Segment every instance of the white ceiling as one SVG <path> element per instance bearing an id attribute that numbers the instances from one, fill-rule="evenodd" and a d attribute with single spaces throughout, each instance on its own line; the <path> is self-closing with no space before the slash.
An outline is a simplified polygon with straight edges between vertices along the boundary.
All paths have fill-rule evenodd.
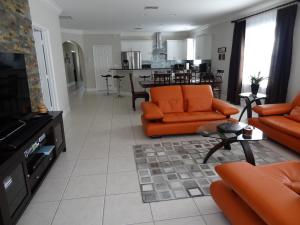
<path id="1" fill-rule="evenodd" d="M 257 7 L 261 4 L 265 4 L 273 5 L 281 1 L 279 0 L 55 0 L 58 5 L 63 9 L 62 15 L 67 16 L 72 16 L 72 20 L 66 19 L 60 21 L 63 28 L 86 30 L 94 30 L 106 32 L 133 32 L 135 27 L 142 27 L 144 32 L 155 32 L 159 31 L 166 32 L 191 30 L 199 26 L 219 20 L 222 18 L 229 18 L 233 15 L 241 11 L 251 8 Z M 159 6 L 158 10 L 145 11 L 144 6 Z"/>

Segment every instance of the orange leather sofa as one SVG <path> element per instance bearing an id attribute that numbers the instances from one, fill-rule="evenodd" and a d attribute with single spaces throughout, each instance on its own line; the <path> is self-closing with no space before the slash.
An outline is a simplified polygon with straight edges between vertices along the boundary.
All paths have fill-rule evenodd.
<path id="1" fill-rule="evenodd" d="M 150 137 L 154 137 L 166 135 L 183 134 L 187 134 L 196 133 L 199 128 L 208 122 L 224 120 L 225 121 L 229 120 L 231 115 L 238 113 L 240 111 L 231 105 L 221 100 L 214 98 L 212 90 L 210 85 L 184 85 L 178 86 L 167 86 L 151 88 L 150 90 L 151 98 L 151 102 L 142 102 L 141 107 L 143 112 L 142 117 L 142 122 L 145 134 Z"/>
<path id="2" fill-rule="evenodd" d="M 267 136 L 273 140 L 286 146 L 300 153 L 300 92 L 297 97 L 290 103 L 276 104 L 270 104 L 255 106 L 252 110 L 259 114 L 259 118 L 249 118 L 248 123 L 262 130 Z"/>
<path id="3" fill-rule="evenodd" d="M 216 170 L 222 179 L 211 184 L 210 190 L 213 198 L 226 216 L 233 225 L 300 225 L 300 162 L 296 161 L 278 163 L 261 166 L 254 166 L 245 162 L 230 163 L 217 166 Z"/>

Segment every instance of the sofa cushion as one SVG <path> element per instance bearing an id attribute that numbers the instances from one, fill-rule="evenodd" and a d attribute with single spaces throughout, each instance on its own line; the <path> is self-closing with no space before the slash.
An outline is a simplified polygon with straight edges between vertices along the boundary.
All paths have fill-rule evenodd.
<path id="1" fill-rule="evenodd" d="M 207 104 L 207 100 L 201 97 L 191 97 L 193 98 L 189 98 L 187 101 L 188 106 L 187 109 L 188 112 L 205 112 L 212 111 L 212 108 L 210 104 Z"/>
<path id="2" fill-rule="evenodd" d="M 262 123 L 267 125 L 287 134 L 300 138 L 300 123 L 290 119 L 283 116 L 269 116 L 265 117 L 260 117 L 259 119 Z"/>
<path id="3" fill-rule="evenodd" d="M 300 122 L 300 106 L 295 106 L 291 111 L 289 115 L 287 116 L 288 118 L 297 122 Z"/>
<path id="4" fill-rule="evenodd" d="M 168 123 L 187 122 L 202 121 L 221 120 L 226 118 L 225 116 L 220 113 L 216 112 L 185 112 L 181 113 L 171 113 L 165 114 L 163 119 L 162 120 L 163 122 Z"/>
<path id="5" fill-rule="evenodd" d="M 168 100 L 158 100 L 158 105 L 162 112 L 166 113 L 170 113 L 181 112 L 183 111 L 182 102 L 181 100 L 175 99 L 170 99 Z"/>
<path id="6" fill-rule="evenodd" d="M 271 177 L 272 177 L 289 188 L 293 191 L 299 195 L 300 195 L 300 172 L 299 174 L 300 168 L 300 163 L 297 161 L 289 161 L 287 162 L 274 163 L 272 164 L 259 166 L 259 169 L 266 173 Z"/>
<path id="7" fill-rule="evenodd" d="M 182 112 L 184 111 L 182 90 L 180 86 L 165 86 L 161 87 L 155 87 L 150 89 L 151 97 L 152 101 L 160 107 L 162 107 L 161 109 L 163 113 L 178 112 Z"/>
<path id="8" fill-rule="evenodd" d="M 201 98 L 201 101 L 197 107 L 199 108 L 198 111 L 212 111 L 212 105 L 213 93 L 210 85 L 182 85 L 182 90 L 184 102 L 185 111 L 189 111 L 189 101 L 190 99 Z M 193 101 L 195 100 L 190 100 Z"/>

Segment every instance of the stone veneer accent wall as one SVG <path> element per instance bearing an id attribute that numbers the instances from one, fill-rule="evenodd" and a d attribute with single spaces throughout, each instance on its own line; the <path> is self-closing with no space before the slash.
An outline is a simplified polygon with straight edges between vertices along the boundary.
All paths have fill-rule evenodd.
<path id="1" fill-rule="evenodd" d="M 38 105 L 42 99 L 38 68 L 34 43 L 32 28 L 32 24 L 30 16 L 30 12 L 28 2 L 27 0 L 0 0 L 0 52 L 10 52 L 21 53 L 25 54 L 26 68 L 27 69 L 28 81 L 30 91 L 31 103 L 33 111 L 36 111 Z"/>

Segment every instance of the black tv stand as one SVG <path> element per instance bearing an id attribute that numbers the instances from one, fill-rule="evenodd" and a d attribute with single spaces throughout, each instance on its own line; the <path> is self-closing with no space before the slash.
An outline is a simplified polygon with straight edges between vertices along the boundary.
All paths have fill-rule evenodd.
<path id="1" fill-rule="evenodd" d="M 62 112 L 49 112 L 48 115 L 44 115 L 36 114 L 28 118 L 24 121 L 26 124 L 16 131 L 7 137 L 4 141 L 0 142 L 0 225 L 15 225 L 46 176 L 51 167 L 62 151 L 66 151 L 63 121 L 62 116 Z"/>
<path id="2" fill-rule="evenodd" d="M 20 129 L 25 126 L 26 126 L 26 122 L 22 120 L 16 120 L 14 123 L 10 124 L 11 125 L 0 132 L 0 141 L 5 141 L 8 137 L 12 135 Z"/>

